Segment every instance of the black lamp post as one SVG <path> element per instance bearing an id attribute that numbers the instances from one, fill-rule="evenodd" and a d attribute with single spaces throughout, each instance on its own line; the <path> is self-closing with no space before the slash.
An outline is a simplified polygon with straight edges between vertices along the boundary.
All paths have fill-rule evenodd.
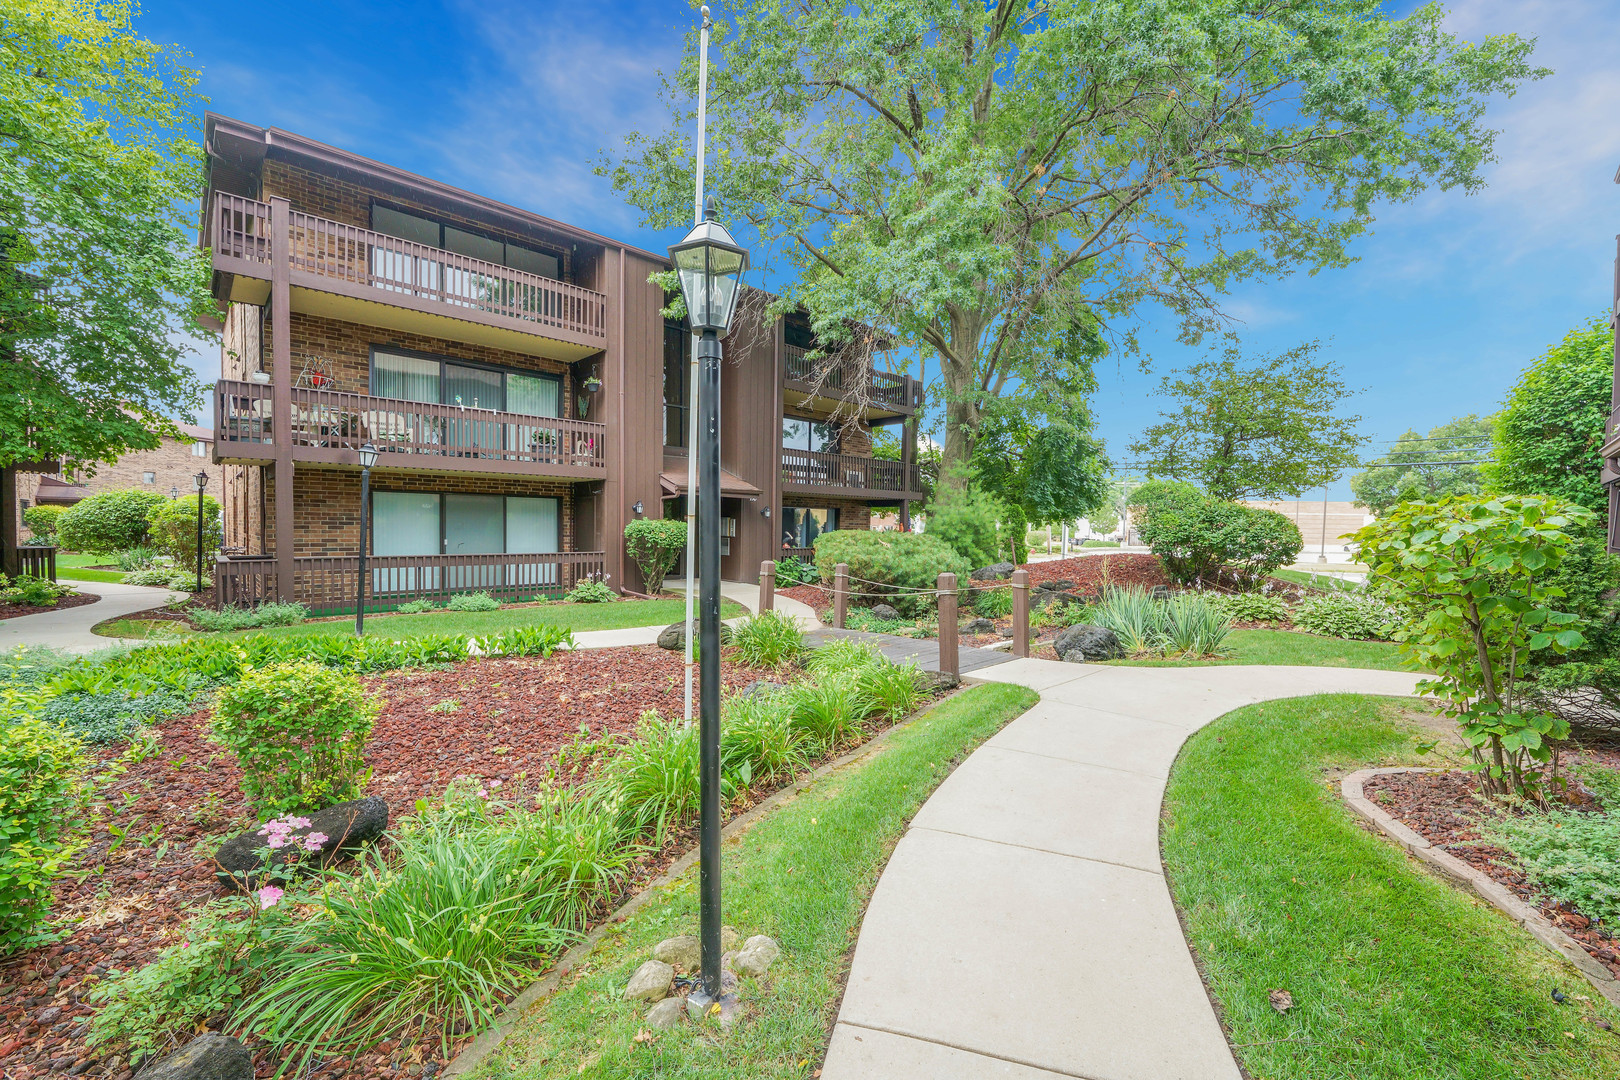
<path id="1" fill-rule="evenodd" d="M 369 473 L 379 454 L 379 449 L 369 442 L 358 449 L 357 453 L 361 467 L 361 489 L 360 534 L 357 585 L 356 635 L 363 636 L 366 565 L 369 527 Z"/>
<path id="2" fill-rule="evenodd" d="M 202 591 L 203 567 L 203 533 L 204 529 L 203 508 L 203 493 L 208 481 L 208 474 L 204 471 L 199 471 L 194 477 L 197 502 L 197 512 L 196 591 L 199 595 Z"/>
<path id="3" fill-rule="evenodd" d="M 678 274 L 691 329 L 699 334 L 698 455 L 697 524 L 700 620 L 700 873 L 702 985 L 697 992 L 701 1004 L 721 1002 L 720 791 L 720 530 L 719 385 L 722 335 L 729 329 L 748 255 L 719 223 L 705 219 L 668 252 Z"/>

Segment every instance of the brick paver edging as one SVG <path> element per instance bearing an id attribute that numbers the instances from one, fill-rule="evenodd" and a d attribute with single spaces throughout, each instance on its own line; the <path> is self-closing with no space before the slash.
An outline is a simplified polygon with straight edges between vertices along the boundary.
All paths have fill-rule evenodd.
<path id="1" fill-rule="evenodd" d="M 1344 778 L 1341 784 L 1342 795 L 1348 805 L 1411 854 L 1449 879 L 1470 889 L 1523 927 L 1537 940 L 1572 963 L 1594 988 L 1613 1004 L 1620 1006 L 1620 984 L 1606 967 L 1593 958 L 1573 939 L 1510 891 L 1484 873 L 1433 844 L 1368 799 L 1363 791 L 1365 781 L 1375 776 L 1437 770 L 1421 768 L 1376 768 L 1360 770 Z"/>

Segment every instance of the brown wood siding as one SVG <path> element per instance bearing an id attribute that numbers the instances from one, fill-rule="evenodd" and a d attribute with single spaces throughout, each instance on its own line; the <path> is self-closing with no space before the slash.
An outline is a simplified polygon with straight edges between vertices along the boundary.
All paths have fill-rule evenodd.
<path id="1" fill-rule="evenodd" d="M 739 306 L 732 333 L 726 340 L 721 376 L 721 451 L 722 467 L 763 492 L 756 500 L 738 499 L 738 526 L 729 554 L 722 557 L 722 575 L 725 580 L 756 582 L 761 561 L 773 557 L 777 538 L 776 483 L 779 470 L 781 401 L 778 375 L 780 320 L 764 320 L 762 294 L 750 293 Z M 772 516 L 768 521 L 760 511 L 772 506 Z"/>
<path id="2" fill-rule="evenodd" d="M 663 458 L 662 413 L 663 291 L 648 281 L 650 275 L 664 266 L 623 250 L 609 253 L 610 260 L 623 256 L 623 295 L 614 306 L 623 311 L 623 365 L 608 365 L 615 371 L 622 370 L 623 392 L 618 404 L 619 422 L 610 426 L 612 444 L 619 448 L 619 468 L 609 465 L 610 480 L 602 508 L 603 536 L 610 563 L 617 559 L 620 565 L 618 582 L 635 591 L 647 588 L 634 564 L 624 557 L 623 529 L 633 515 L 630 507 L 641 501 L 645 517 L 662 518 L 662 494 L 659 481 Z M 615 279 L 607 294 L 614 297 L 619 285 Z"/>

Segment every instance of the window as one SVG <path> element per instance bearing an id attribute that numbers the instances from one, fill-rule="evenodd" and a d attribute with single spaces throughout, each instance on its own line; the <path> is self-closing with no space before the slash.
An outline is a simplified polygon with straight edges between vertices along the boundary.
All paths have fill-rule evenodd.
<path id="1" fill-rule="evenodd" d="M 391 556 L 545 554 L 560 551 L 560 500 L 556 498 L 440 493 L 374 492 L 372 496 L 372 552 L 380 558 Z M 430 566 L 380 567 L 373 572 L 373 587 L 379 594 L 444 589 L 455 591 L 531 585 L 543 587 L 557 584 L 558 567 L 553 563 L 507 560 L 501 563 Z"/>
<path id="2" fill-rule="evenodd" d="M 373 348 L 371 360 L 370 389 L 373 396 L 432 404 L 445 404 L 538 416 L 562 416 L 562 382 L 560 376 L 517 372 Z"/>
<path id="3" fill-rule="evenodd" d="M 782 423 L 782 446 L 784 450 L 798 450 L 808 452 L 837 452 L 837 434 L 834 426 L 826 423 L 784 416 Z"/>
<path id="4" fill-rule="evenodd" d="M 444 224 L 427 217 L 378 204 L 372 207 L 372 230 L 428 247 L 437 248 L 540 276 L 561 280 L 561 262 L 559 256 L 462 228 Z M 381 256 L 399 261 L 397 253 L 377 252 Z M 430 286 L 435 284 L 436 275 L 430 274 L 428 279 L 418 278 Z M 396 277 L 385 268 L 374 271 L 390 278 Z"/>
<path id="5" fill-rule="evenodd" d="M 813 546 L 815 538 L 825 532 L 837 531 L 839 515 L 838 508 L 814 508 L 784 507 L 782 511 L 783 531 L 781 542 L 783 548 L 808 548 Z"/>
<path id="6" fill-rule="evenodd" d="M 155 484 L 155 472 L 151 471 L 146 471 L 142 473 L 142 482 L 146 484 Z"/>
<path id="7" fill-rule="evenodd" d="M 205 457 L 207 453 L 207 444 L 202 442 L 194 442 L 191 446 L 191 452 L 193 457 Z"/>
<path id="8" fill-rule="evenodd" d="M 664 443 L 665 447 L 687 447 L 689 431 L 690 387 L 690 371 L 689 366 L 691 334 L 678 324 L 666 323 L 664 331 L 663 377 Z"/>

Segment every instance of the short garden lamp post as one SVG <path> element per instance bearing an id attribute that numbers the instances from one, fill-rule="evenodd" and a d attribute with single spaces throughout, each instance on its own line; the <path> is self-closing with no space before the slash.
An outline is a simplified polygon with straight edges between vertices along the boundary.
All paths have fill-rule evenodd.
<path id="1" fill-rule="evenodd" d="M 720 223 L 705 219 L 668 252 L 678 275 L 691 329 L 699 335 L 697 534 L 700 615 L 699 620 L 700 664 L 700 932 L 702 967 L 700 1002 L 721 1002 L 720 803 L 720 549 L 721 501 L 718 418 L 721 338 L 729 329 L 748 256 Z"/>
<path id="2" fill-rule="evenodd" d="M 194 484 L 196 492 L 197 502 L 196 591 L 199 595 L 202 591 L 203 565 L 203 540 L 204 528 L 203 493 L 208 481 L 208 474 L 204 471 L 199 471 L 194 477 Z"/>
<path id="3" fill-rule="evenodd" d="M 363 636 L 363 629 L 367 551 L 369 528 L 369 473 L 379 455 L 379 448 L 368 442 L 358 449 L 357 453 L 361 470 L 360 535 L 358 554 L 356 636 Z"/>

